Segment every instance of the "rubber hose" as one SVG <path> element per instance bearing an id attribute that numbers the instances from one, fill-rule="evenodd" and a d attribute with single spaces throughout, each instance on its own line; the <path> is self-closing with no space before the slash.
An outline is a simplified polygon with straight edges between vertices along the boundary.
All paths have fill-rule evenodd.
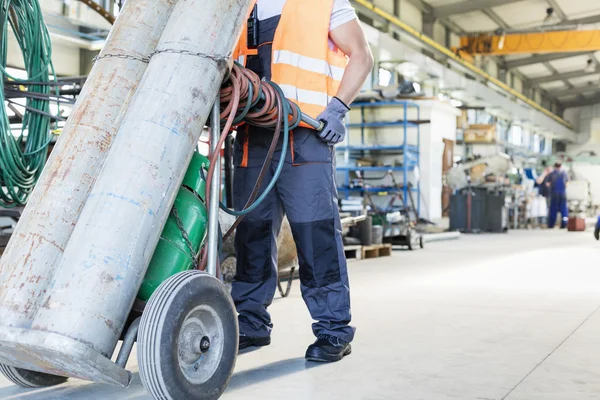
<path id="1" fill-rule="evenodd" d="M 51 129 L 50 98 L 52 87 L 49 82 L 56 82 L 54 67 L 51 60 L 52 50 L 50 35 L 43 19 L 41 8 L 37 0 L 0 0 L 0 102 L 2 106 L 0 110 L 0 206 L 10 208 L 25 204 L 39 177 L 47 158 L 48 146 L 52 140 Z M 5 98 L 5 81 L 19 80 L 7 72 L 8 36 L 9 25 L 21 49 L 27 77 L 23 82 L 27 84 L 27 91 L 23 94 L 27 101 L 24 105 Z M 20 135 L 15 137 L 11 128 L 5 100 L 14 107 L 23 107 Z M 58 87 L 54 87 L 58 104 Z"/>
<path id="2" fill-rule="evenodd" d="M 229 132 L 235 124 L 242 122 L 253 126 L 274 129 L 273 139 L 253 190 L 244 208 L 240 211 L 230 210 L 220 202 L 220 207 L 226 212 L 238 218 L 222 239 L 227 239 L 239 224 L 244 216 L 256 209 L 264 200 L 274 186 L 284 166 L 289 140 L 289 131 L 296 128 L 299 124 L 301 115 L 299 107 L 287 99 L 279 86 L 273 82 L 263 81 L 253 72 L 235 63 L 227 80 L 222 87 L 220 95 L 221 103 L 221 119 L 225 121 L 219 141 L 215 147 L 217 151 L 210 155 L 210 163 L 206 181 L 206 204 L 208 204 L 210 195 L 210 187 L 214 174 L 214 170 L 217 166 L 217 159 L 221 148 Z M 270 168 L 270 164 L 278 143 L 282 127 L 283 133 L 282 153 L 273 177 L 260 197 L 256 199 L 266 172 Z M 202 259 L 199 265 L 201 269 L 205 269 L 207 260 L 205 247 L 199 255 Z"/>

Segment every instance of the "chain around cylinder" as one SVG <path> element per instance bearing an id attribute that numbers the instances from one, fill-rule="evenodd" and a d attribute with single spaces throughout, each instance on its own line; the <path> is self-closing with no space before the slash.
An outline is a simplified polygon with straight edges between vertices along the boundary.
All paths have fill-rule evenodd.
<path id="1" fill-rule="evenodd" d="M 194 267 L 196 269 L 198 265 L 198 254 L 194 251 L 192 242 L 189 238 L 188 232 L 185 229 L 179 215 L 177 208 L 174 205 L 172 209 L 172 214 L 180 231 L 185 243 L 192 258 Z"/>

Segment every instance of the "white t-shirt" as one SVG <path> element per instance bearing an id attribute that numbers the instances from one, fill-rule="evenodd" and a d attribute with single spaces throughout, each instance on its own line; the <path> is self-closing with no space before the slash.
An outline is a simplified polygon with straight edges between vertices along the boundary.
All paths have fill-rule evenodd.
<path id="1" fill-rule="evenodd" d="M 356 13 L 349 0 L 334 0 L 334 4 L 330 21 L 330 31 L 340 26 L 357 18 Z M 282 13 L 286 0 L 257 0 L 258 20 L 264 20 L 279 15 Z"/>

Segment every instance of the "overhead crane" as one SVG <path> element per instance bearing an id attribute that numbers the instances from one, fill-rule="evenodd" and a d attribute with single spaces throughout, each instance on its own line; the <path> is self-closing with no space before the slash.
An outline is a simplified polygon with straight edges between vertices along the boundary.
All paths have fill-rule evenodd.
<path id="1" fill-rule="evenodd" d="M 600 29 L 582 29 L 580 30 L 552 30 L 528 32 L 515 32 L 511 33 L 497 32 L 492 34 L 483 33 L 461 37 L 460 47 L 454 49 L 456 53 L 471 56 L 479 55 L 496 56 L 524 54 L 562 53 L 591 52 L 600 50 Z"/>

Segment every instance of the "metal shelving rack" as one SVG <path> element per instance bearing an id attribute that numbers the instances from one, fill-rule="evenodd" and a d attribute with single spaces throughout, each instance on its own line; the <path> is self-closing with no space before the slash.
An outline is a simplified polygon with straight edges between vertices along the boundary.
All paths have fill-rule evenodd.
<path id="1" fill-rule="evenodd" d="M 409 191 L 416 194 L 417 211 L 420 216 L 420 182 L 413 188 L 408 183 L 409 173 L 420 166 L 420 124 L 407 119 L 409 109 L 416 109 L 417 115 L 417 121 L 420 121 L 420 106 L 416 103 L 408 101 L 381 101 L 377 102 L 359 102 L 351 104 L 353 108 L 360 108 L 361 114 L 361 123 L 346 124 L 348 128 L 361 128 L 361 141 L 359 145 L 350 145 L 350 134 L 347 135 L 345 145 L 336 147 L 336 151 L 344 153 L 345 165 L 337 167 L 337 172 L 344 172 L 344 186 L 338 186 L 338 192 L 342 193 L 346 198 L 352 193 L 378 193 L 385 194 L 402 192 L 404 203 L 408 202 Z M 402 187 L 350 187 L 350 176 L 353 171 L 390 172 L 402 172 Z M 390 146 L 375 146 L 365 145 L 365 128 L 381 128 L 384 127 L 402 127 L 402 144 Z M 403 158 L 402 166 L 379 166 L 371 167 L 350 165 L 352 155 L 362 154 L 366 151 L 397 154 L 401 154 Z M 375 107 L 398 107 L 402 109 L 403 115 L 398 121 L 384 122 L 365 122 L 365 109 Z M 417 145 L 409 145 L 407 139 L 409 127 L 417 130 Z M 404 204 L 405 207 L 410 207 L 410 204 Z"/>

